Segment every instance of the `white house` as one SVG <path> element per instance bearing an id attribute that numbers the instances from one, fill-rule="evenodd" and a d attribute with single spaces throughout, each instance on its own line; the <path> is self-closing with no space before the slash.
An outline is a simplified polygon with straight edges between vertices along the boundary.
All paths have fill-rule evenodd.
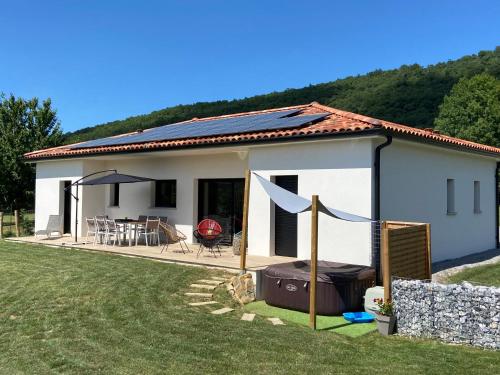
<path id="1" fill-rule="evenodd" d="M 83 218 L 105 214 L 112 218 L 135 217 L 141 214 L 166 216 L 193 241 L 191 234 L 202 217 L 216 216 L 231 233 L 239 231 L 241 227 L 244 170 L 249 169 L 304 197 L 316 194 L 328 206 L 366 217 L 431 223 L 433 262 L 498 247 L 498 221 L 497 180 L 500 149 L 442 135 L 431 130 L 423 130 L 371 118 L 312 103 L 298 106 L 187 121 L 183 123 L 88 142 L 32 152 L 25 155 L 27 160 L 36 164 L 35 230 L 44 228 L 51 213 L 65 216 L 64 232 L 74 231 L 75 202 L 64 191 L 64 187 L 87 174 L 112 168 L 121 173 L 152 178 L 157 181 L 124 185 L 84 186 L 80 191 L 78 231 L 82 231 Z M 280 255 L 308 258 L 310 249 L 309 217 L 307 213 L 293 215 L 276 208 L 257 181 L 252 179 L 250 191 L 249 229 L 249 254 L 269 256 Z M 371 224 L 343 222 L 321 215 L 319 229 L 319 259 L 368 265 L 372 263 L 375 234 Z"/>

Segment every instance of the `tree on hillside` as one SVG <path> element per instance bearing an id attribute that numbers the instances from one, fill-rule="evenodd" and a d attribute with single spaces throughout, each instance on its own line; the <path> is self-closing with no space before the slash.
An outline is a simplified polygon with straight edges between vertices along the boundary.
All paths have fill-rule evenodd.
<path id="1" fill-rule="evenodd" d="M 416 64 L 403 66 L 398 69 L 386 70 L 379 70 L 363 75 L 343 78 L 332 82 L 310 85 L 306 87 L 227 101 L 203 102 L 166 108 L 144 115 L 136 116 L 91 127 L 84 128 L 65 135 L 64 143 L 73 143 L 135 131 L 191 119 L 264 109 L 275 108 L 308 103 L 314 101 L 337 108 L 391 121 L 421 128 L 432 127 L 443 99 L 460 78 L 468 78 L 485 72 L 500 80 L 500 46 L 493 51 L 485 51 L 453 61 L 422 67 Z"/>
<path id="2" fill-rule="evenodd" d="M 445 134 L 469 140 L 494 146 L 500 147 L 500 81 L 497 79 L 487 74 L 479 74 L 469 79 L 463 78 L 453 87 L 449 95 L 446 96 L 439 109 L 439 114 L 435 121 L 435 128 Z"/>
<path id="3" fill-rule="evenodd" d="M 23 160 L 23 154 L 33 150 L 56 146 L 62 143 L 62 134 L 56 112 L 51 106 L 51 99 L 40 102 L 37 97 L 27 100 L 11 95 L 7 97 L 0 95 L 0 208 L 27 208 L 33 206 L 34 180 L 34 167 Z"/>

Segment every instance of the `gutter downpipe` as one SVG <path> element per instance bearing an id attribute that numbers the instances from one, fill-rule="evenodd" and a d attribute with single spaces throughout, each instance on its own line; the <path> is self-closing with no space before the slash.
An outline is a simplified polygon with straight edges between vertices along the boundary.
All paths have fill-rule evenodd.
<path id="1" fill-rule="evenodd" d="M 374 220 L 380 220 L 380 190 L 381 168 L 381 150 L 388 146 L 392 143 L 392 135 L 386 135 L 386 141 L 376 147 L 375 152 L 375 160 L 374 164 L 375 170 L 375 184 L 374 189 L 375 201 L 375 205 Z"/>
<path id="2" fill-rule="evenodd" d="M 496 197 L 495 214 L 495 227 L 496 249 L 500 248 L 499 228 L 500 222 L 500 215 L 499 211 L 500 203 L 500 193 L 499 189 L 500 179 L 499 173 L 500 175 L 500 162 L 497 162 L 496 166 L 495 175 L 495 193 Z"/>
<path id="3" fill-rule="evenodd" d="M 381 191 L 380 187 L 381 177 L 381 150 L 384 148 L 389 146 L 392 142 L 392 135 L 386 135 L 386 141 L 376 147 L 375 152 L 375 159 L 374 166 L 375 170 L 374 193 L 375 202 L 374 213 L 374 219 L 378 221 L 380 220 L 380 209 Z M 375 246 L 373 263 L 375 264 L 376 281 L 377 285 L 381 285 L 378 283 L 381 272 L 381 262 L 380 258 L 381 240 L 381 228 L 380 223 L 372 223 L 372 229 L 374 225 L 376 227 L 372 230 L 373 242 Z"/>

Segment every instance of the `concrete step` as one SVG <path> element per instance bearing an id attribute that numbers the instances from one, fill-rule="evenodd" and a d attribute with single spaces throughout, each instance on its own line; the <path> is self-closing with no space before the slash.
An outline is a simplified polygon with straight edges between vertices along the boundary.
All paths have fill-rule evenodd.
<path id="1" fill-rule="evenodd" d="M 213 290 L 217 287 L 216 285 L 212 285 L 196 284 L 191 284 L 190 287 L 193 288 L 200 289 Z"/>
<path id="2" fill-rule="evenodd" d="M 249 313 L 244 313 L 242 317 L 241 316 L 241 320 L 245 321 L 249 321 L 250 322 L 254 320 L 255 316 L 255 314 Z"/>
<path id="3" fill-rule="evenodd" d="M 230 280 L 228 278 L 218 277 L 211 277 L 211 279 L 218 281 L 225 282 Z"/>
<path id="4" fill-rule="evenodd" d="M 280 318 L 277 318 L 273 317 L 275 318 L 267 318 L 267 320 L 268 320 L 274 325 L 284 325 L 284 324 Z"/>
<path id="5" fill-rule="evenodd" d="M 186 292 L 185 295 L 191 297 L 205 297 L 210 298 L 214 295 L 212 293 L 208 293 L 194 292 Z"/>
<path id="6" fill-rule="evenodd" d="M 230 312 L 234 310 L 234 309 L 226 307 L 220 309 L 212 311 L 211 314 L 218 315 L 224 314 Z"/>
<path id="7" fill-rule="evenodd" d="M 189 303 L 190 306 L 200 306 L 216 304 L 219 303 L 216 301 L 207 301 L 203 302 L 197 302 Z"/>
<path id="8" fill-rule="evenodd" d="M 214 280 L 209 280 L 204 279 L 200 280 L 197 280 L 197 283 L 201 283 L 213 285 L 219 285 L 223 283 L 222 281 Z"/>

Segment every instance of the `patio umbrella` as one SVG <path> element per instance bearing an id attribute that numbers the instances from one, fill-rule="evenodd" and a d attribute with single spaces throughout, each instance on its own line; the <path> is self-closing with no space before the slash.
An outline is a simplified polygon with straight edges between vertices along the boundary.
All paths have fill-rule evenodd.
<path id="1" fill-rule="evenodd" d="M 129 175 L 117 173 L 113 173 L 105 176 L 100 177 L 90 180 L 79 182 L 78 181 L 78 185 L 94 185 L 113 184 L 134 183 L 141 182 L 154 181 L 153 179 L 149 178 Z"/>
<path id="2" fill-rule="evenodd" d="M 75 218 L 75 244 L 77 241 L 78 215 L 79 190 L 79 186 L 89 186 L 111 184 L 134 183 L 142 182 L 155 181 L 154 179 L 143 177 L 129 175 L 123 174 L 118 173 L 117 170 L 112 169 L 108 170 L 105 170 L 92 173 L 81 178 L 74 182 L 64 190 L 70 190 L 72 186 L 76 186 L 76 195 L 71 194 L 76 201 Z M 86 180 L 90 177 L 95 175 L 109 172 L 113 172 L 113 173 L 100 177 L 95 178 L 90 180 Z"/>

